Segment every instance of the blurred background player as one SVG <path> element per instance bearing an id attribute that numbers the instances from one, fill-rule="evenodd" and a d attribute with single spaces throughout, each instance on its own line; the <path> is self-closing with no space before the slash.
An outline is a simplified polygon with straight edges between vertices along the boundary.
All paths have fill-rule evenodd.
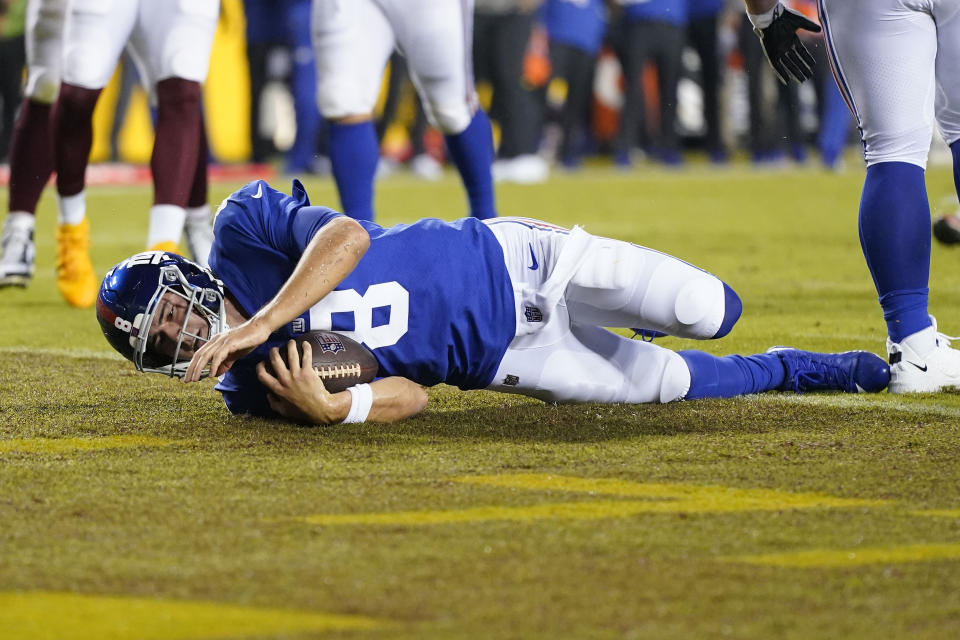
<path id="1" fill-rule="evenodd" d="M 561 165 L 569 169 L 579 167 L 589 117 L 594 69 L 606 27 L 606 11 L 604 0 L 546 0 L 541 8 L 540 17 L 547 34 L 552 82 L 561 78 L 566 84 L 566 93 L 558 119 L 560 124 L 561 138 L 557 155 Z"/>
<path id="2" fill-rule="evenodd" d="M 536 12 L 543 0 L 476 0 L 473 35 L 473 63 L 478 79 L 489 81 L 492 91 L 490 111 L 492 119 L 500 124 L 500 140 L 493 169 L 496 180 L 523 183 L 541 182 L 547 178 L 549 168 L 545 160 L 537 154 L 540 138 L 542 106 L 538 88 L 532 85 L 524 70 L 525 55 L 530 44 Z"/>
<path id="3" fill-rule="evenodd" d="M 202 114 L 201 83 L 205 80 L 219 11 L 219 0 L 143 2 L 76 4 L 71 7 L 64 37 L 64 70 L 58 106 L 54 118 L 54 152 L 59 209 L 66 222 L 85 219 L 84 176 L 92 142 L 92 114 L 98 98 L 114 71 L 124 46 L 129 43 L 131 53 L 149 87 L 157 112 L 151 168 L 154 186 L 154 203 L 150 210 L 147 247 L 174 251 L 184 231 L 191 254 L 201 263 L 205 263 L 212 237 L 209 209 L 206 203 L 206 137 Z M 96 291 L 95 283 L 88 304 L 92 304 Z"/>
<path id="4" fill-rule="evenodd" d="M 719 20 L 725 5 L 725 0 L 688 0 L 687 36 L 689 44 L 697 53 L 700 59 L 703 99 L 702 111 L 706 129 L 705 136 L 705 146 L 710 162 L 723 163 L 728 160 L 728 154 L 722 137 L 720 111 L 720 97 L 723 67 L 718 39 Z"/>
<path id="5" fill-rule="evenodd" d="M 930 392 L 960 387 L 960 351 L 950 348 L 950 338 L 939 332 L 928 310 L 931 239 L 929 206 L 924 176 L 933 130 L 930 114 L 934 115 L 944 139 L 950 145 L 956 167 L 960 157 L 960 83 L 956 80 L 960 59 L 960 4 L 954 0 L 933 0 L 909 5 L 896 0 L 819 0 L 820 18 L 837 81 L 859 125 L 867 168 L 860 204 L 859 223 L 861 246 L 876 287 L 888 330 L 887 349 L 891 366 L 890 392 Z M 773 0 L 745 0 L 749 16 L 771 63 L 782 79 L 802 81 L 812 76 L 813 60 L 796 36 L 797 29 L 820 31 L 820 27 Z"/>
<path id="6" fill-rule="evenodd" d="M 17 108 L 21 99 L 22 75 L 25 59 L 25 46 L 24 41 L 26 0 L 0 0 L 0 115 L 0 162 L 6 162 Z"/>
<path id="7" fill-rule="evenodd" d="M 471 63 L 472 1 L 435 3 L 428 0 L 314 0 L 312 22 L 314 45 L 317 57 L 318 103 L 322 115 L 330 121 L 329 150 L 332 169 L 344 212 L 355 219 L 373 220 L 373 184 L 380 156 L 373 115 L 384 69 L 395 46 L 405 55 L 410 74 L 423 100 L 423 106 L 431 123 L 444 132 L 449 153 L 461 176 L 468 195 L 471 216 L 487 219 L 496 215 L 491 173 L 493 146 L 490 124 L 476 97 Z"/>
<path id="8" fill-rule="evenodd" d="M 616 162 L 623 167 L 630 167 L 632 149 L 638 144 L 664 165 L 676 166 L 683 163 L 676 131 L 677 103 L 677 90 L 681 69 L 681 56 L 686 36 L 687 0 L 624 0 L 621 49 L 621 61 L 624 71 L 625 99 L 622 111 Z M 648 113 L 642 74 L 649 61 L 656 67 L 659 108 L 658 117 Z"/>
<path id="9" fill-rule="evenodd" d="M 765 59 L 763 47 L 754 33 L 753 24 L 744 16 L 740 22 L 739 46 L 742 54 L 747 83 L 747 100 L 749 107 L 749 149 L 752 162 L 759 166 L 783 164 L 788 152 L 790 158 L 798 163 L 804 162 L 807 156 L 799 121 L 799 87 L 793 83 L 775 82 L 772 100 L 768 98 L 771 70 Z"/>
<path id="10" fill-rule="evenodd" d="M 316 102 L 317 79 L 310 27 L 311 0 L 244 0 L 246 48 L 250 77 L 250 127 L 253 162 L 265 163 L 276 150 L 272 141 L 262 133 L 264 91 L 271 79 L 284 77 L 292 98 L 295 124 L 295 133 L 292 144 L 285 154 L 284 172 L 291 175 L 324 173 L 329 171 L 322 137 L 323 123 Z"/>
<path id="11" fill-rule="evenodd" d="M 2 238 L 3 255 L 0 259 L 0 286 L 26 286 L 33 274 L 35 253 L 33 239 L 35 224 L 35 210 L 41 193 L 53 170 L 51 108 L 57 97 L 61 81 L 64 25 L 69 5 L 68 0 L 31 0 L 27 3 L 25 40 L 26 48 L 27 80 L 11 143 L 10 158 L 9 212 L 5 222 Z M 89 307 L 95 299 L 97 282 L 89 256 L 89 227 L 83 210 L 68 218 L 60 211 L 56 234 L 56 280 L 58 289 L 69 304 L 80 307 Z"/>

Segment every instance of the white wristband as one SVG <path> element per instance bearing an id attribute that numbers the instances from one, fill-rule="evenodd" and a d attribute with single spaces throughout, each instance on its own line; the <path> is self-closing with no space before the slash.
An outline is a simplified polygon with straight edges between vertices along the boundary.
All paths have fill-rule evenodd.
<path id="1" fill-rule="evenodd" d="M 351 396 L 351 405 L 348 414 L 342 423 L 361 423 L 365 421 L 372 407 L 373 399 L 372 389 L 369 384 L 358 384 L 347 389 Z"/>
<path id="2" fill-rule="evenodd" d="M 769 10 L 760 14 L 753 14 L 747 13 L 748 18 L 752 24 L 755 30 L 759 30 L 764 29 L 770 25 L 773 21 L 783 10 L 783 6 L 779 1 Z"/>

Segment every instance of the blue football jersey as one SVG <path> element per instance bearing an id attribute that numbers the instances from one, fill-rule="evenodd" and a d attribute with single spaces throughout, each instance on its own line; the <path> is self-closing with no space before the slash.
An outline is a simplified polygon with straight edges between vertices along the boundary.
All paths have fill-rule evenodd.
<path id="1" fill-rule="evenodd" d="M 271 337 L 269 342 L 236 363 L 217 386 L 232 412 L 270 415 L 265 390 L 256 378 L 255 367 L 269 349 L 304 331 L 324 329 L 342 332 L 367 346 L 379 361 L 379 376 L 402 376 L 427 386 L 445 382 L 467 390 L 488 387 L 516 330 L 514 295 L 499 243 L 486 226 L 475 218 L 466 218 L 452 222 L 430 219 L 383 228 L 373 222 L 360 221 L 371 237 L 370 247 L 351 274 L 321 301 Z M 253 181 L 225 199 L 214 220 L 215 237 L 209 260 L 211 268 L 249 317 L 272 299 L 289 277 L 314 233 L 341 214 L 325 207 L 311 206 L 303 186 L 295 179 L 291 196 L 275 190 L 263 181 Z"/>
<path id="2" fill-rule="evenodd" d="M 603 0 L 547 0 L 540 8 L 540 19 L 547 31 L 551 43 L 558 43 L 577 48 L 591 55 L 595 55 L 601 46 L 606 26 L 606 7 Z"/>

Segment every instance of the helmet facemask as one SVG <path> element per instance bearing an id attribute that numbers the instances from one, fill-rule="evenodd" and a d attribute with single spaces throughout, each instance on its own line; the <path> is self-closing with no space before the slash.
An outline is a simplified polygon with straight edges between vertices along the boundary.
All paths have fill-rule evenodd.
<path id="1" fill-rule="evenodd" d="M 189 365 L 189 358 L 179 362 L 179 355 L 185 339 L 194 340 L 194 344 L 201 344 L 227 329 L 224 298 L 220 290 L 192 285 L 176 265 L 161 267 L 158 286 L 147 306 L 144 313 L 135 319 L 133 324 L 138 330 L 130 338 L 134 351 L 134 363 L 138 371 L 160 373 L 173 377 L 183 378 Z M 168 292 L 188 303 L 182 325 L 178 334 L 175 351 L 172 355 L 149 353 L 150 330 L 161 302 Z M 195 313 L 206 321 L 209 334 L 205 337 L 188 330 L 189 320 Z M 170 363 L 165 365 L 158 364 L 166 358 L 170 358 Z M 202 376 L 209 375 L 209 369 L 204 369 Z"/>

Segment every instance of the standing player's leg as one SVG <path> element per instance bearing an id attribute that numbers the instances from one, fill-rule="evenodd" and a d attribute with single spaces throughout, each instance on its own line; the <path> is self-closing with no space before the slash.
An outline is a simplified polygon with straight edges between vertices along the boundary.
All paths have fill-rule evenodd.
<path id="1" fill-rule="evenodd" d="M 197 171 L 206 169 L 205 143 L 200 140 L 204 132 L 202 108 L 202 84 L 206 79 L 219 10 L 219 0 L 203 0 L 187 3 L 177 3 L 175 11 L 156 3 L 142 3 L 130 45 L 152 83 L 157 105 L 157 120 L 151 164 L 154 186 L 154 203 L 150 209 L 147 248 L 176 251 L 185 227 L 188 206 Z M 206 213 L 207 220 L 195 220 L 185 228 L 188 234 L 210 224 L 207 209 L 195 209 L 202 215 Z M 200 246 L 193 258 L 203 262 L 209 249 L 200 237 L 195 243 L 188 237 L 188 243 Z"/>
<path id="2" fill-rule="evenodd" d="M 374 216 L 373 201 L 373 184 L 380 155 L 373 117 L 373 112 L 380 87 L 382 74 L 394 46 L 394 34 L 390 24 L 378 5 L 372 0 L 353 0 L 346 2 L 335 0 L 313 0 L 312 30 L 316 61 L 318 107 L 321 113 L 329 122 L 329 152 L 332 170 L 339 194 L 343 212 L 356 219 L 372 220 Z"/>
<path id="3" fill-rule="evenodd" d="M 0 286 L 26 286 L 33 273 L 35 252 L 33 238 L 35 223 L 35 210 L 42 191 L 53 171 L 53 154 L 51 118 L 51 108 L 57 97 L 61 79 L 62 41 L 66 8 L 66 0 L 30 0 L 27 5 L 25 32 L 27 70 L 27 82 L 12 136 L 10 152 L 9 207 L 0 241 L 2 253 L 0 260 Z"/>
<path id="4" fill-rule="evenodd" d="M 472 2 L 438 4 L 420 0 L 411 7 L 409 2 L 384 2 L 400 47 L 407 58 L 411 77 L 420 95 L 428 119 L 444 133 L 450 155 L 459 172 L 468 196 L 471 216 L 485 220 L 496 216 L 495 199 L 491 170 L 494 154 L 491 126 L 486 114 L 479 106 L 474 87 L 472 56 Z"/>
<path id="5" fill-rule="evenodd" d="M 70 6 L 64 35 L 63 80 L 54 117 L 54 158 L 57 181 L 59 224 L 57 235 L 57 285 L 62 295 L 73 305 L 83 307 L 91 306 L 96 298 L 97 280 L 88 256 L 89 226 L 86 216 L 85 174 L 92 142 L 92 118 L 95 105 L 102 89 L 108 82 L 131 31 L 136 13 L 136 3 L 120 3 L 115 7 L 85 3 Z"/>
<path id="6" fill-rule="evenodd" d="M 896 0 L 820 0 L 821 21 L 837 80 L 857 119 L 862 134 L 867 170 L 860 206 L 859 223 L 861 245 L 878 293 L 888 332 L 887 348 L 892 362 L 890 392 L 932 391 L 960 385 L 960 352 L 949 348 L 949 343 L 940 337 L 928 313 L 930 246 L 930 215 L 924 177 L 933 121 L 938 24 L 928 11 L 911 8 Z"/>

